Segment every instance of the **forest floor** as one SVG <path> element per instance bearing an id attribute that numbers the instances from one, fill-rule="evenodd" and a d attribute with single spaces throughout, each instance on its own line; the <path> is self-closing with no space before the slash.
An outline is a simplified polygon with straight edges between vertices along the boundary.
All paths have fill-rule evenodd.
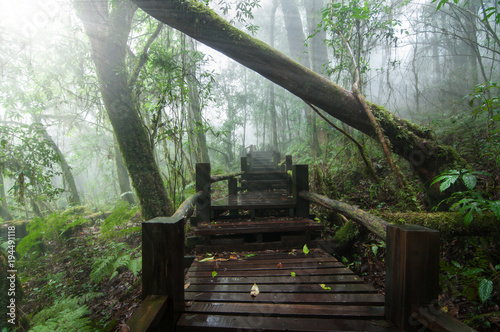
<path id="1" fill-rule="evenodd" d="M 85 294 L 103 294 L 98 296 L 88 296 L 86 303 L 87 313 L 95 330 L 106 331 L 128 331 L 126 323 L 140 304 L 141 290 L 141 273 L 135 274 L 124 265 L 106 272 L 102 271 L 103 277 L 99 282 L 95 280 L 96 263 L 106 257 L 115 257 L 115 260 L 125 255 L 133 257 L 140 255 L 140 235 L 137 231 L 118 238 L 103 239 L 97 221 L 96 225 L 80 228 L 69 238 L 49 242 L 42 255 L 33 262 L 28 261 L 24 262 L 23 278 L 24 302 L 21 308 L 26 326 L 30 323 L 36 313 L 43 309 L 52 308 L 62 299 L 72 296 L 81 296 Z M 478 245 L 470 240 L 456 240 L 442 244 L 442 267 L 440 303 L 445 311 L 480 331 L 500 331 L 500 316 L 498 287 L 494 291 L 492 298 L 482 304 L 478 298 L 477 289 L 481 273 L 478 269 L 489 268 L 489 256 L 498 256 L 491 244 Z M 384 256 L 385 252 L 384 243 L 368 236 L 363 242 L 356 243 L 357 252 L 350 252 L 348 257 L 337 257 L 384 294 L 385 270 Z M 139 226 L 140 220 L 137 215 L 121 227 L 128 228 Z M 116 249 L 119 243 L 126 243 L 128 248 L 136 248 L 120 252 Z M 471 261 L 476 262 L 475 268 L 470 266 Z M 57 319 L 57 315 L 53 314 L 52 319 Z"/>

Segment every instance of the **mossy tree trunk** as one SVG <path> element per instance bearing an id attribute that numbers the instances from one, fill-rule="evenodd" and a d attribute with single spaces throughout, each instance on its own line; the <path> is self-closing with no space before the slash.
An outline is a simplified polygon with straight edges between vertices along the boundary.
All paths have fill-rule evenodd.
<path id="1" fill-rule="evenodd" d="M 302 99 L 318 107 L 339 120 L 372 137 L 377 136 L 361 104 L 352 93 L 305 67 L 264 43 L 235 28 L 201 3 L 191 0 L 133 0 L 137 5 L 157 19 L 185 33 L 195 39 L 224 54 L 281 86 Z M 444 169 L 465 166 L 465 161 L 461 159 L 452 147 L 441 145 L 433 138 L 430 129 L 424 128 L 398 117 L 379 106 L 370 104 L 370 108 L 379 122 L 384 133 L 391 145 L 391 150 L 406 159 L 413 167 L 425 185 L 431 205 L 437 204 L 442 198 L 438 186 L 430 187 L 431 180 Z"/>
<path id="2" fill-rule="evenodd" d="M 131 28 L 133 15 L 138 8 L 127 0 L 121 0 L 113 1 L 111 6 L 107 0 L 76 0 L 75 5 L 78 14 L 83 23 L 91 45 L 93 58 L 100 86 L 100 90 L 105 107 L 111 123 L 124 161 L 141 205 L 143 217 L 149 219 L 160 216 L 169 216 L 172 211 L 171 203 L 167 195 L 154 155 L 147 130 L 139 115 L 139 110 L 133 95 L 129 79 L 130 75 L 125 61 L 128 48 L 127 41 Z"/>

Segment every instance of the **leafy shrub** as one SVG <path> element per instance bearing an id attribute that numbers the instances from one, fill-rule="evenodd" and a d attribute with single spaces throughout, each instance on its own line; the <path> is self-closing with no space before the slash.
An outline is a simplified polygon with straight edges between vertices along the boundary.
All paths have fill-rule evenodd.
<path id="1" fill-rule="evenodd" d="M 49 241 L 54 241 L 59 244 L 61 235 L 87 222 L 87 220 L 81 217 L 77 217 L 70 215 L 56 213 L 52 213 L 47 219 L 35 218 L 27 224 L 28 235 L 20 241 L 17 247 L 17 251 L 21 257 L 25 256 L 28 254 L 34 254 L 36 255 L 44 252 L 45 248 Z"/>
<path id="2" fill-rule="evenodd" d="M 462 170 L 449 170 L 442 173 L 434 179 L 431 185 L 438 183 L 440 183 L 440 191 L 442 192 L 458 182 L 460 182 L 467 190 L 454 192 L 451 197 L 441 202 L 448 204 L 454 201 L 449 210 L 453 210 L 457 209 L 464 214 L 466 225 L 469 225 L 473 220 L 473 214 L 475 213 L 482 214 L 483 211 L 490 210 L 494 213 L 498 220 L 500 221 L 500 200 L 495 201 L 484 198 L 484 193 L 477 189 L 477 175 L 490 176 L 490 174 L 486 172 L 477 172 L 464 169 Z"/>
<path id="3" fill-rule="evenodd" d="M 104 238 L 110 238 L 114 237 L 121 236 L 140 230 L 140 227 L 135 227 L 127 228 L 123 225 L 130 220 L 133 216 L 137 214 L 139 207 L 137 206 L 131 208 L 127 202 L 123 201 L 118 201 L 115 208 L 112 213 L 106 218 L 101 226 L 101 236 Z"/>
<path id="4" fill-rule="evenodd" d="M 88 306 L 84 304 L 92 299 L 104 295 L 101 293 L 87 293 L 82 296 L 76 297 L 71 296 L 63 298 L 57 301 L 51 306 L 42 310 L 31 318 L 32 326 L 31 331 L 37 332 L 68 331 L 94 331 L 91 320 L 88 316 L 89 312 Z"/>
<path id="5" fill-rule="evenodd" d="M 142 257 L 134 258 L 134 250 L 124 243 L 109 242 L 106 246 L 106 256 L 98 259 L 93 263 L 90 275 L 90 279 L 99 284 L 104 278 L 109 277 L 109 280 L 113 279 L 117 274 L 118 276 L 120 268 L 126 268 L 132 271 L 135 277 L 142 267 Z"/>

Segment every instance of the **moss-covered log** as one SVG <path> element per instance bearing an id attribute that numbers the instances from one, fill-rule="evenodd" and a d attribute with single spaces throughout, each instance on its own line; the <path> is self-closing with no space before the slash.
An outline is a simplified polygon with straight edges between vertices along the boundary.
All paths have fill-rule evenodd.
<path id="1" fill-rule="evenodd" d="M 484 213 L 481 215 L 475 215 L 471 224 L 467 226 L 464 221 L 464 216 L 459 212 L 438 212 L 432 213 L 410 212 L 371 211 L 369 212 L 393 224 L 402 225 L 411 224 L 423 226 L 440 231 L 443 237 L 466 236 L 497 236 L 500 232 L 500 224 L 493 213 Z"/>
<path id="2" fill-rule="evenodd" d="M 222 53 L 253 70 L 304 100 L 322 109 L 334 117 L 370 136 L 375 136 L 372 126 L 358 99 L 350 92 L 289 58 L 282 53 L 232 26 L 200 2 L 192 0 L 132 0 L 141 8 L 157 19 L 185 33 L 193 38 Z M 396 116 L 379 106 L 370 104 L 370 108 L 379 122 L 384 134 L 391 144 L 392 151 L 403 157 L 413 166 L 428 190 L 429 203 L 434 205 L 443 198 L 436 187 L 431 188 L 430 184 L 435 176 L 445 169 L 464 166 L 465 162 L 459 157 L 453 148 L 439 144 L 433 139 L 430 129 L 424 128 Z"/>
<path id="3" fill-rule="evenodd" d="M 307 200 L 320 205 L 326 208 L 334 210 L 342 214 L 346 217 L 366 227 L 373 233 L 385 241 L 388 223 L 388 222 L 363 210 L 342 202 L 328 198 L 319 194 L 306 191 L 299 192 L 299 196 Z"/>
<path id="4" fill-rule="evenodd" d="M 217 182 L 225 180 L 229 180 L 229 179 L 234 177 L 239 176 L 245 173 L 244 171 L 242 171 L 238 172 L 231 173 L 215 176 L 211 176 L 210 178 L 210 182 Z"/>

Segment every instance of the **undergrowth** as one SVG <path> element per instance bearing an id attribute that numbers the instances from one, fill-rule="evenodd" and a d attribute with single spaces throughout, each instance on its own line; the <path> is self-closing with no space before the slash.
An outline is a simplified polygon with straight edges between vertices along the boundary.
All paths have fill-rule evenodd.
<path id="1" fill-rule="evenodd" d="M 40 331 L 113 331 L 118 329 L 123 313 L 122 304 L 133 303 L 140 293 L 140 271 L 142 267 L 139 242 L 140 220 L 137 207 L 129 207 L 127 203 L 119 202 L 107 218 L 90 219 L 84 216 L 89 212 L 83 210 L 73 213 L 54 213 L 44 219 L 36 218 L 28 224 L 29 234 L 19 242 L 17 251 L 20 257 L 19 266 L 21 281 L 26 294 L 31 294 L 23 300 L 22 309 L 21 330 Z M 117 297 L 121 297 L 120 301 L 121 305 L 117 305 Z"/>

